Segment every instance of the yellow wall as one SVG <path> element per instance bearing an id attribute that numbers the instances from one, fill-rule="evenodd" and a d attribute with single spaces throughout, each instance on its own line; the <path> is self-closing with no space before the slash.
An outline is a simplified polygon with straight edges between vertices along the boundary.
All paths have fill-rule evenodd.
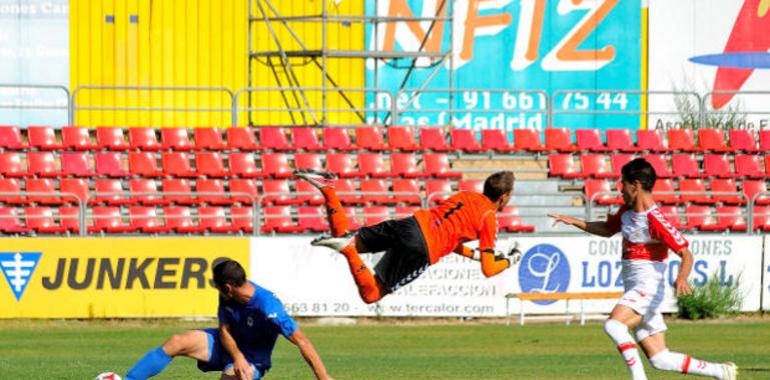
<path id="1" fill-rule="evenodd" d="M 145 86 L 226 87 L 234 91 L 248 86 L 247 28 L 248 0 L 70 0 L 71 89 L 86 85 L 127 86 Z M 229 98 L 222 92 L 99 90 L 82 89 L 77 93 L 76 104 L 80 107 L 99 106 L 185 108 L 230 108 Z M 77 110 L 75 124 L 85 126 L 115 125 L 124 126 L 226 126 L 231 124 L 230 112 L 133 111 L 86 110 Z M 328 69 L 335 81 L 344 87 L 362 87 L 364 83 L 364 62 L 359 59 L 328 59 Z M 347 26 L 329 25 L 327 42 L 329 49 L 360 50 L 364 48 L 363 24 Z M 271 0 L 284 16 L 312 14 L 320 14 L 321 1 L 299 1 Z M 296 58 L 291 61 L 303 87 L 320 87 L 322 75 L 316 66 L 305 59 Z M 292 27 L 310 49 L 321 49 L 321 23 L 292 23 Z M 267 67 L 254 62 L 251 82 L 253 87 L 276 87 L 277 83 Z M 254 23 L 253 42 L 255 50 L 276 50 L 275 44 L 262 23 Z M 252 113 L 252 122 L 256 124 L 289 123 L 288 113 Z M 285 107 L 278 92 L 254 95 L 252 105 L 262 107 Z M 343 2 L 338 10 L 330 0 L 329 14 L 363 14 L 363 1 Z M 284 48 L 290 50 L 299 49 L 284 26 L 277 22 L 272 23 Z M 329 94 L 327 106 L 346 108 L 339 95 Z M 308 92 L 308 99 L 316 108 L 321 106 L 321 94 Z M 330 120 L 338 121 L 352 116 L 348 111 L 339 115 L 331 115 Z M 351 95 L 359 106 L 363 106 L 363 95 Z M 246 124 L 247 116 L 244 112 L 237 123 Z M 138 16 L 138 22 L 130 22 L 131 15 Z M 260 15 L 253 1 L 254 15 Z M 107 22 L 107 16 L 114 16 L 114 22 Z"/>

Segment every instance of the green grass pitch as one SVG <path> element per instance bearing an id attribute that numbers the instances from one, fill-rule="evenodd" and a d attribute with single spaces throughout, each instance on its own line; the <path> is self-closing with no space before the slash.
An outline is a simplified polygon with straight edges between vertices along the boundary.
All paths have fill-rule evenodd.
<path id="1" fill-rule="evenodd" d="M 389 322 L 354 326 L 315 326 L 309 323 L 302 328 L 315 344 L 333 377 L 339 379 L 627 379 L 627 371 L 615 348 L 605 336 L 600 322 L 586 325 L 532 324 L 523 327 L 462 322 L 408 325 Z M 59 379 L 90 380 L 101 371 L 112 370 L 122 375 L 146 351 L 161 344 L 168 335 L 194 328 L 214 326 L 215 322 L 164 321 L 0 321 L 0 379 Z M 770 379 L 770 322 L 762 319 L 753 321 L 709 323 L 671 322 L 668 337 L 669 348 L 712 361 L 735 361 L 741 368 L 740 379 Z M 273 369 L 266 379 L 310 379 L 312 375 L 296 349 L 280 337 L 273 358 Z M 194 361 L 179 357 L 156 379 L 218 379 L 218 374 L 197 372 Z M 680 374 L 659 372 L 645 363 L 650 379 L 684 379 Z"/>

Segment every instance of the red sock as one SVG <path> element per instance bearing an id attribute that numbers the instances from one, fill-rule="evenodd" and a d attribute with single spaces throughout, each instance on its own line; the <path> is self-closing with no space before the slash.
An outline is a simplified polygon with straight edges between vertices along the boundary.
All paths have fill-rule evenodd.
<path id="1" fill-rule="evenodd" d="M 367 303 L 372 303 L 382 298 L 385 294 L 380 284 L 369 269 L 361 259 L 355 247 L 355 244 L 351 244 L 341 250 L 341 252 L 346 258 L 348 262 L 350 271 L 358 288 L 361 298 Z"/>
<path id="2" fill-rule="evenodd" d="M 337 237 L 343 236 L 348 232 L 349 226 L 348 220 L 344 210 L 336 194 L 335 188 L 331 187 L 324 187 L 320 189 L 325 199 L 325 206 L 327 210 L 327 216 L 331 231 L 332 236 Z"/>

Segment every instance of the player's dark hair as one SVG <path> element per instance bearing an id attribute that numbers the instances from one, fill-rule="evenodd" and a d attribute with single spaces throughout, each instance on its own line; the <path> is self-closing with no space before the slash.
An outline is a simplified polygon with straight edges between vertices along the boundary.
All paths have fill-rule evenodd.
<path id="1" fill-rule="evenodd" d="M 649 162 L 642 158 L 637 158 L 625 164 L 622 168 L 622 178 L 624 182 L 631 183 L 639 181 L 645 191 L 652 191 L 657 178 L 656 173 L 653 167 Z"/>
<path id="2" fill-rule="evenodd" d="M 510 194 L 513 189 L 514 175 L 511 171 L 501 171 L 503 172 L 498 172 L 491 175 L 485 180 L 483 188 L 483 194 L 493 202 L 495 202 L 501 197 L 506 194 Z"/>
<path id="3" fill-rule="evenodd" d="M 228 284 L 238 287 L 242 285 L 246 282 L 246 276 L 244 268 L 236 261 L 232 260 L 227 260 L 220 262 L 213 267 L 213 279 L 216 286 L 219 287 Z"/>

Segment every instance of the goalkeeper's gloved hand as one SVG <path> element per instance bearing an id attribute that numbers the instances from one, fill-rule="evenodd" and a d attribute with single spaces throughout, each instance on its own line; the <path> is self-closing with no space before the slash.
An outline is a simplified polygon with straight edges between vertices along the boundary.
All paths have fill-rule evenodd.
<path id="1" fill-rule="evenodd" d="M 522 253 L 519 249 L 519 245 L 518 241 L 514 241 L 506 251 L 501 251 L 495 250 L 495 257 L 499 259 L 504 259 L 509 261 L 509 267 L 512 267 L 520 261 L 522 257 Z"/>

